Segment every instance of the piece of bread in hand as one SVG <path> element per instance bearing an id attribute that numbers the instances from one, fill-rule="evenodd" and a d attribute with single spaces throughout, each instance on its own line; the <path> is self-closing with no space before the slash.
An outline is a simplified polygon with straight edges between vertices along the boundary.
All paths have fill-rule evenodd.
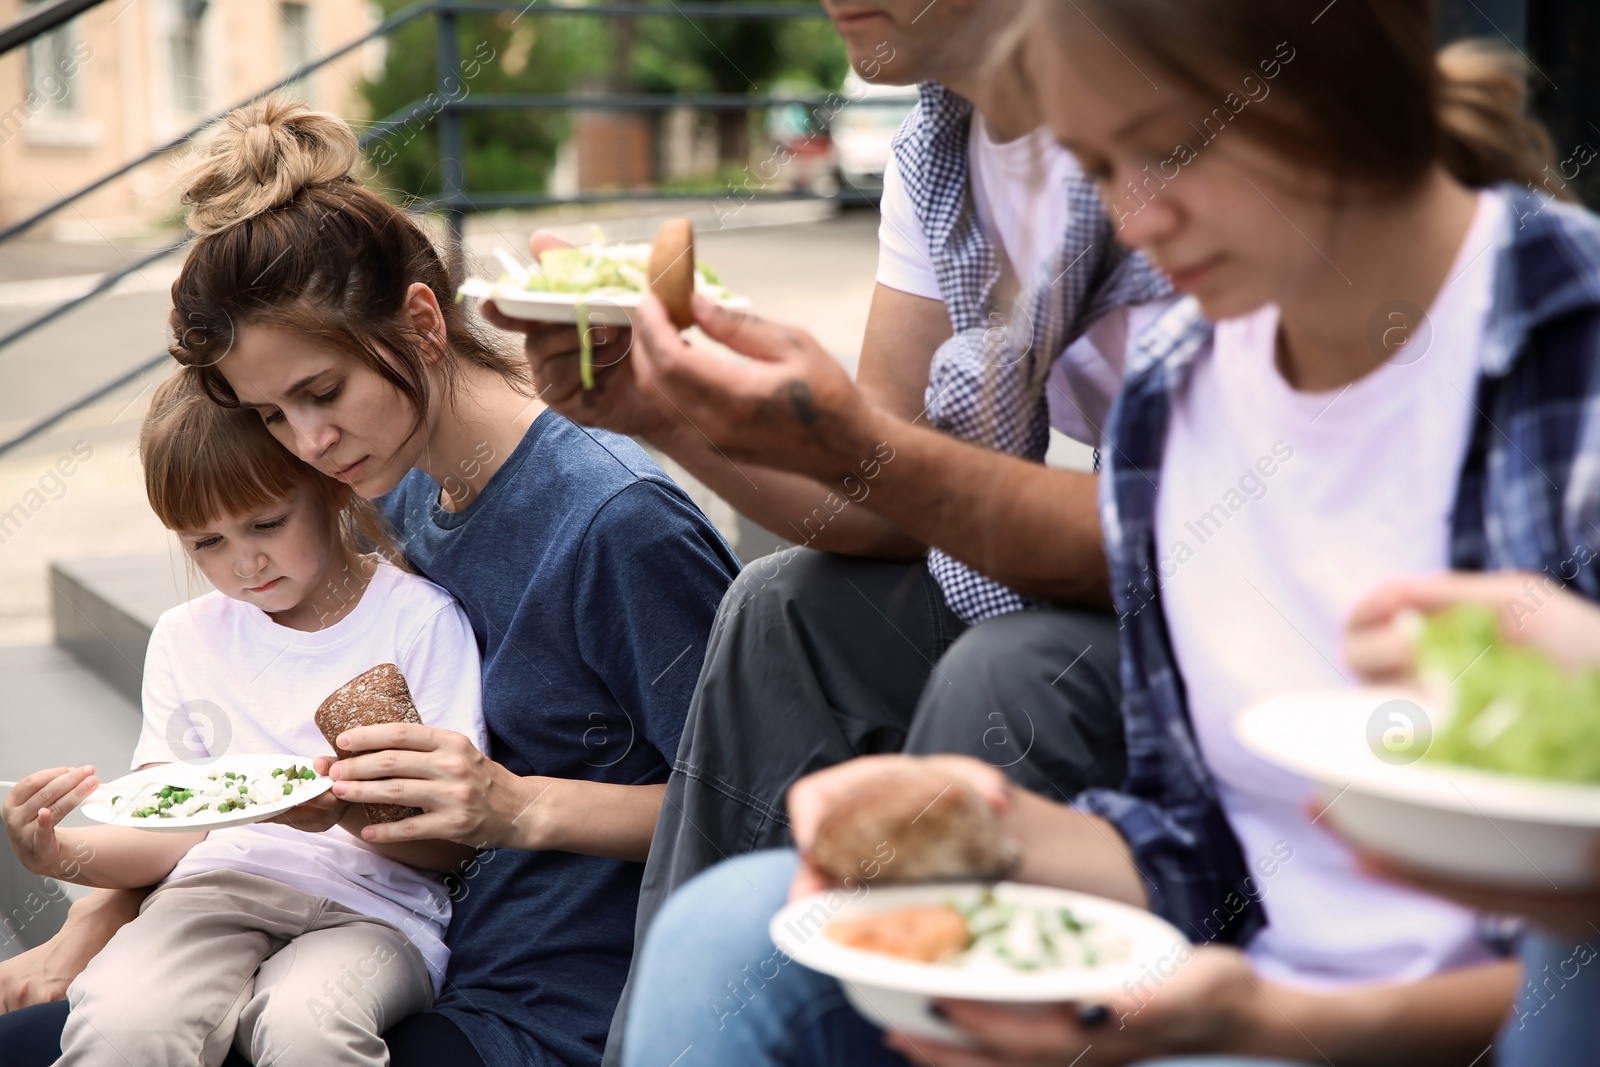
<path id="1" fill-rule="evenodd" d="M 1009 875 L 1016 865 L 1019 850 L 1005 837 L 994 809 L 972 786 L 935 768 L 913 765 L 884 772 L 839 796 L 819 821 L 809 858 L 819 868 L 837 880 L 901 883 L 949 880 L 999 880 Z"/>
<path id="2" fill-rule="evenodd" d="M 681 331 L 694 324 L 691 298 L 695 288 L 695 261 L 692 223 L 686 219 L 673 219 L 663 224 L 653 242 L 648 265 L 649 290 L 663 303 L 673 324 Z"/>
<path id="3" fill-rule="evenodd" d="M 416 708 L 408 686 L 396 664 L 385 663 L 365 671 L 340 687 L 322 703 L 315 715 L 315 723 L 341 760 L 351 758 L 357 753 L 340 748 L 335 741 L 344 732 L 359 726 L 404 722 L 421 724 L 422 720 Z M 392 822 L 424 813 L 419 808 L 387 804 L 366 804 L 368 819 L 373 822 Z"/>

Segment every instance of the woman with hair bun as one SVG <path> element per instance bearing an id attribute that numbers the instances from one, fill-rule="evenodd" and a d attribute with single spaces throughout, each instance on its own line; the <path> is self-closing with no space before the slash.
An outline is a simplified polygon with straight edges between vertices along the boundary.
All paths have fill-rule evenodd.
<path id="1" fill-rule="evenodd" d="M 349 804 L 386 803 L 421 808 L 422 815 L 365 829 L 367 842 L 452 841 L 477 851 L 451 874 L 450 965 L 434 1007 L 385 1034 L 395 1064 L 597 1064 L 630 962 L 642 868 L 716 609 L 739 566 L 732 552 L 688 497 L 631 440 L 573 425 L 533 396 L 526 365 L 491 342 L 455 300 L 451 270 L 417 222 L 352 178 L 357 139 L 345 122 L 288 100 L 271 99 L 234 111 L 198 157 L 183 194 L 195 239 L 173 291 L 171 352 L 217 405 L 253 410 L 289 453 L 379 505 L 407 562 L 462 603 L 482 654 L 482 701 L 489 745 L 482 753 L 461 733 L 407 724 L 360 727 L 339 737 L 338 747 L 359 754 L 332 765 L 333 794 L 326 804 L 302 805 L 295 825 L 312 832 L 334 825 Z M 137 907 L 137 895 L 91 901 L 54 952 L 72 974 Z M 16 1065 L 24 1036 L 39 1044 L 39 1028 L 0 1017 L 0 1059 Z"/>
<path id="2" fill-rule="evenodd" d="M 1101 515 L 1120 630 L 1129 772 L 1121 788 L 1088 790 L 1066 803 L 1012 786 L 991 766 L 951 755 L 928 769 L 973 785 L 1023 851 L 1015 879 L 1097 893 L 1156 911 L 1191 939 L 1103 1003 L 1025 1006 L 941 1001 L 939 1014 L 972 1041 L 969 1048 L 872 1032 L 831 979 L 795 965 L 776 969 L 766 924 L 787 897 L 830 885 L 809 854 L 829 804 L 912 757 L 859 759 L 799 781 L 788 794 L 795 853 L 761 852 L 709 870 L 666 903 L 640 952 L 625 1044 L 627 1062 L 645 1067 L 661 1049 L 695 1048 L 687 1064 L 1122 1065 L 1164 1056 L 1272 1057 L 1273 1062 L 1464 1067 L 1485 1062 L 1520 983 L 1503 922 L 1369 875 L 1308 805 L 1312 784 L 1249 752 L 1231 732 L 1235 714 L 1263 697 L 1353 683 L 1340 646 L 1345 619 L 1367 591 L 1399 576 L 1456 569 L 1560 573 L 1573 593 L 1600 600 L 1600 572 L 1562 568 L 1600 521 L 1600 219 L 1542 195 L 1549 141 L 1523 111 L 1525 91 L 1516 58 L 1475 43 L 1436 52 L 1431 0 L 1034 0 L 1016 47 L 1051 129 L 1096 181 L 1121 240 L 1139 249 L 1183 294 L 1128 344 L 1125 380 L 1102 442 Z M 694 417 L 692 352 L 647 314 L 634 340 L 637 370 Z M 829 425 L 855 425 L 828 400 L 845 395 L 813 368 L 772 361 L 749 372 L 751 391 L 773 396 L 799 373 Z M 735 1000 L 724 987 L 729 975 L 761 974 L 760 994 Z M 1528 1056 L 1522 1039 L 1519 1062 L 1571 1063 L 1572 1050 Z M 866 425 L 895 445 L 893 427 Z"/>

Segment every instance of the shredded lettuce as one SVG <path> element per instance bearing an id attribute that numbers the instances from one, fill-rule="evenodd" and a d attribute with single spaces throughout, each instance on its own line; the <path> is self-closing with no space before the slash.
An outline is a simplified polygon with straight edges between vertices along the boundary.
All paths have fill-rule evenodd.
<path id="1" fill-rule="evenodd" d="M 594 390 L 593 357 L 593 341 L 587 305 L 581 301 L 576 306 L 577 326 L 580 338 L 580 381 L 585 392 Z"/>
<path id="2" fill-rule="evenodd" d="M 1565 671 L 1536 650 L 1504 640 L 1495 610 L 1484 605 L 1461 605 L 1426 619 L 1415 642 L 1419 672 L 1429 688 L 1443 695 L 1449 715 L 1424 758 L 1546 780 L 1600 783 L 1600 671 Z"/>
<path id="3" fill-rule="evenodd" d="M 530 291 L 583 295 L 589 302 L 601 302 L 608 296 L 643 294 L 648 291 L 648 265 L 651 248 L 648 244 L 609 244 L 597 233 L 592 243 L 581 246 L 547 250 L 541 255 L 538 265 L 519 278 L 507 273 L 500 278 L 501 284 L 510 283 Z M 696 290 L 714 301 L 726 299 L 729 295 L 716 273 L 704 263 L 696 261 Z"/>

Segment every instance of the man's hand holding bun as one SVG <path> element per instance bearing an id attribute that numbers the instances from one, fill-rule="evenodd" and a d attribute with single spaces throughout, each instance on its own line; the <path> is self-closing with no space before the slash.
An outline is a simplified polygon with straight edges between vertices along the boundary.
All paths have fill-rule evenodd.
<path id="1" fill-rule="evenodd" d="M 631 353 L 633 330 L 628 326 L 590 324 L 594 389 L 584 390 L 580 370 L 582 340 L 577 325 L 541 322 L 512 318 L 499 311 L 492 300 L 484 300 L 480 308 L 485 319 L 499 328 L 524 335 L 524 346 L 538 398 L 566 417 L 580 424 L 653 439 L 671 426 L 666 403 L 658 396 L 651 400 L 642 394 L 635 383 Z M 536 263 L 544 251 L 570 246 L 548 232 L 537 231 L 529 239 L 529 249 Z M 596 320 L 604 314 L 598 307 L 594 312 Z"/>

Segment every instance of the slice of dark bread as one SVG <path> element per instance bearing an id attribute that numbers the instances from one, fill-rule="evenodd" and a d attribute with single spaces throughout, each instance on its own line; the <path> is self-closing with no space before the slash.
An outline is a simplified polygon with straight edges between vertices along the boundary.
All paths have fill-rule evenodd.
<path id="1" fill-rule="evenodd" d="M 315 723 L 341 760 L 351 758 L 357 754 L 340 748 L 335 742 L 344 731 L 360 726 L 401 722 L 422 723 L 408 686 L 397 665 L 386 663 L 374 667 L 345 683 L 322 703 L 315 715 Z M 420 808 L 386 804 L 366 804 L 367 816 L 373 822 L 392 822 L 424 813 Z"/>

